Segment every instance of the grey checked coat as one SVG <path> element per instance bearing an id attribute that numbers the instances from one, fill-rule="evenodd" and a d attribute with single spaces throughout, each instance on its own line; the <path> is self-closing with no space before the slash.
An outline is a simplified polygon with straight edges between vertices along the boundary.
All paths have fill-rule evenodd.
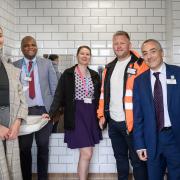
<path id="1" fill-rule="evenodd" d="M 10 105 L 10 121 L 9 126 L 18 118 L 25 120 L 27 116 L 28 111 L 27 106 L 23 92 L 22 86 L 19 80 L 20 72 L 20 71 L 11 64 L 7 62 L 5 58 L 1 58 L 7 73 L 9 81 L 9 85 Z M 6 153 L 5 155 L 4 146 L 2 140 L 0 140 L 0 180 L 22 180 L 22 178 L 20 164 L 19 148 L 18 139 L 14 139 L 16 140 L 7 140 L 6 143 Z"/>

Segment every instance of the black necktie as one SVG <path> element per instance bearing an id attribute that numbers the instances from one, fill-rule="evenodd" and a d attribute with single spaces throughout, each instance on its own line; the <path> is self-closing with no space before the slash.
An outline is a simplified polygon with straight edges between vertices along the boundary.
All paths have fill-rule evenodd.
<path id="1" fill-rule="evenodd" d="M 164 126 L 164 111 L 163 98 L 163 94 L 161 82 L 160 83 L 159 76 L 160 72 L 153 73 L 154 77 L 155 75 L 156 80 L 154 86 L 154 103 L 156 115 L 157 125 L 158 130 L 161 131 Z"/>

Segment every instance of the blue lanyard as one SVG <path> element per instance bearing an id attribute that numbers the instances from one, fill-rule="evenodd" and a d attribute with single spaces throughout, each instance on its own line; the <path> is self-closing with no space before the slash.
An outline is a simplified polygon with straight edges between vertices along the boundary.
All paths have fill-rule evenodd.
<path id="1" fill-rule="evenodd" d="M 31 74 L 34 68 L 35 62 L 32 62 L 32 66 L 29 72 L 26 64 L 24 59 L 23 63 L 23 67 L 25 71 L 26 76 L 29 77 L 30 77 Z"/>

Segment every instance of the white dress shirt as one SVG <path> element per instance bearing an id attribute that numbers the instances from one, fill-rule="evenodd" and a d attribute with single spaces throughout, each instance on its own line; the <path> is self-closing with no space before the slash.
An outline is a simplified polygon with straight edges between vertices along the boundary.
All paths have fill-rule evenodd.
<path id="1" fill-rule="evenodd" d="M 160 72 L 159 77 L 162 87 L 163 94 L 163 98 L 164 112 L 164 127 L 170 127 L 171 125 L 170 119 L 168 111 L 167 96 L 167 83 L 166 78 L 167 80 L 166 75 L 166 67 L 164 63 L 163 63 L 157 72 Z M 156 71 L 150 70 L 151 74 L 151 82 L 152 92 L 154 96 L 154 86 L 156 78 L 154 78 L 156 77 L 152 74 Z"/>

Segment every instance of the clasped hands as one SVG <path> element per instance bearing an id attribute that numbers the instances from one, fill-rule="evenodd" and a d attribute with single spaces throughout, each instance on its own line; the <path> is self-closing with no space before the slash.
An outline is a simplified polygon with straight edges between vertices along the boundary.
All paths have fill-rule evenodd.
<path id="1" fill-rule="evenodd" d="M 9 128 L 2 125 L 0 125 L 0 139 L 3 140 L 11 140 L 16 139 L 18 135 L 21 122 L 21 119 L 16 119 L 14 122 Z"/>

